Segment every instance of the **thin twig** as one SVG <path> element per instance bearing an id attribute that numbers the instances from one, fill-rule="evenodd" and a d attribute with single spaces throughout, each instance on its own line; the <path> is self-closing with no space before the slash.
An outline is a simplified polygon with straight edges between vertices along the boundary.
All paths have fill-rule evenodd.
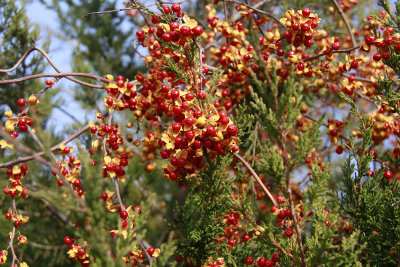
<path id="1" fill-rule="evenodd" d="M 351 39 L 353 47 L 355 47 L 357 46 L 355 38 L 352 30 L 348 20 L 347 19 L 347 18 L 340 6 L 337 2 L 336 0 L 332 0 L 332 1 L 339 13 L 342 18 L 343 21 L 347 29 L 349 35 Z"/>
<path id="2" fill-rule="evenodd" d="M 87 17 L 91 15 L 100 14 L 114 13 L 118 12 L 123 11 L 133 10 L 130 8 L 122 8 L 124 9 L 112 10 L 103 11 L 93 12 L 89 13 L 81 17 L 81 19 L 85 19 Z"/>
<path id="3" fill-rule="evenodd" d="M 36 153 L 33 154 L 33 155 L 21 158 L 8 162 L 0 164 L 0 168 L 7 168 L 23 162 L 29 161 L 34 159 L 37 157 L 41 157 L 45 155 L 44 151 Z M 61 145 L 65 145 L 71 141 L 78 137 L 85 132 L 90 128 L 89 125 L 85 126 L 75 133 L 71 135 L 59 143 L 52 147 L 51 147 L 49 151 L 52 152 L 58 150 Z M 30 151 L 26 153 L 31 153 Z"/>
<path id="4" fill-rule="evenodd" d="M 109 80 L 92 74 L 82 73 L 56 73 L 54 74 L 38 74 L 10 80 L 0 80 L 0 85 L 2 85 L 16 83 L 34 79 L 50 77 L 64 77 L 73 76 L 90 78 L 99 81 L 106 83 L 113 83 L 113 82 Z"/>
<path id="5" fill-rule="evenodd" d="M 144 245 L 142 240 L 141 242 L 140 240 L 139 244 L 142 249 L 145 253 L 147 258 L 148 258 L 150 266 L 151 267 L 153 263 L 153 257 L 152 257 L 148 254 L 147 250 Z"/>
<path id="6" fill-rule="evenodd" d="M 274 246 L 276 246 L 282 253 L 286 255 L 294 261 L 299 264 L 301 264 L 301 261 L 293 256 L 290 252 L 287 251 L 281 246 L 280 245 L 274 238 L 270 238 L 270 240 Z"/>
<path id="7" fill-rule="evenodd" d="M 245 4 L 235 0 L 227 0 L 225 1 L 230 2 L 246 6 L 248 8 L 253 10 L 257 12 L 265 15 L 271 18 L 277 22 L 280 26 L 285 27 L 286 27 L 277 17 L 272 14 L 267 12 L 254 7 L 250 5 Z"/>
<path id="8" fill-rule="evenodd" d="M 240 155 L 236 153 L 232 153 L 235 157 L 239 159 L 242 163 L 250 172 L 257 182 L 264 192 L 275 206 L 277 206 L 278 205 L 274 198 L 270 192 L 265 186 L 257 174 L 247 161 L 243 159 Z"/>
<path id="9" fill-rule="evenodd" d="M 289 204 L 292 215 L 293 222 L 295 227 L 297 238 L 297 242 L 299 247 L 301 262 L 301 266 L 303 266 L 304 267 L 308 265 L 306 264 L 304 251 L 301 234 L 301 231 L 298 224 L 296 212 L 294 208 L 294 204 L 292 196 L 292 191 L 290 185 L 290 173 L 291 169 L 289 165 L 288 150 L 287 152 L 286 145 L 286 136 L 283 132 L 283 129 L 281 129 L 281 139 L 282 155 L 284 167 L 286 168 L 286 190 L 288 194 L 288 196 Z"/>
<path id="10" fill-rule="evenodd" d="M 10 248 L 11 250 L 12 258 L 12 262 L 11 266 L 14 266 L 16 260 L 19 264 L 20 262 L 17 257 L 15 253 L 14 246 L 13 247 L 13 243 L 15 236 L 15 232 L 16 228 L 13 224 L 12 231 L 8 247 L 7 249 Z M 14 197 L 11 197 L 12 205 L 12 209 L 14 214 L 17 215 L 17 213 L 15 199 Z"/>
<path id="11" fill-rule="evenodd" d="M 12 71 L 16 69 L 19 65 L 23 63 L 26 58 L 31 52 L 36 51 L 40 52 L 47 60 L 52 67 L 59 73 L 62 73 L 52 61 L 45 51 L 40 48 L 36 46 L 33 47 L 27 50 L 17 63 L 12 67 L 8 69 L 0 69 L 0 72 L 4 72 L 7 73 Z M 71 77 L 65 77 L 68 79 L 74 82 L 88 87 L 101 89 L 102 87 L 103 86 L 95 85 L 81 81 Z"/>
<path id="12" fill-rule="evenodd" d="M 352 51 L 360 48 L 360 46 L 356 46 L 348 49 L 338 50 L 332 50 L 331 53 L 348 53 Z M 325 53 L 322 53 L 318 54 L 308 58 L 301 60 L 304 62 L 310 61 L 326 55 Z"/>
<path id="13" fill-rule="evenodd" d="M 400 204 L 400 200 L 396 202 L 391 205 L 393 207 Z"/>

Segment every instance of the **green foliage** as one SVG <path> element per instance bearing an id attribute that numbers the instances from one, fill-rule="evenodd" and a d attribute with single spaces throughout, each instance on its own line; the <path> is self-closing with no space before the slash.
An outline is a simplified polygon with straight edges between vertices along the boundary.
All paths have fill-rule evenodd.
<path id="1" fill-rule="evenodd" d="M 0 66 L 3 68 L 11 68 L 23 55 L 28 49 L 35 45 L 35 42 L 40 39 L 39 32 L 37 28 L 31 25 L 26 15 L 25 5 L 22 3 L 19 9 L 15 0 L 0 0 L 0 13 L 2 14 L 0 18 L 0 56 Z M 45 86 L 37 80 L 31 80 L 23 83 L 4 85 L 0 87 L 0 112 L 2 118 L 7 106 L 13 110 L 18 110 L 16 100 L 22 97 L 27 97 L 33 93 L 35 93 Z M 0 73 L 0 79 L 9 79 L 15 77 L 21 77 L 30 75 L 34 73 L 39 73 L 44 70 L 44 66 L 42 56 L 36 52 L 32 52 L 33 56 L 22 64 L 15 70 L 8 73 Z M 44 49 L 46 50 L 48 46 L 49 42 L 44 42 Z"/>
<path id="2" fill-rule="evenodd" d="M 200 172 L 198 179 L 195 184 L 191 186 L 183 205 L 177 209 L 178 216 L 175 228 L 181 232 L 182 240 L 177 241 L 178 251 L 184 258 L 188 256 L 194 259 L 206 259 L 212 255 L 214 259 L 218 258 L 217 251 L 217 247 L 226 250 L 226 246 L 222 248 L 213 240 L 224 232 L 224 225 L 222 216 L 228 212 L 231 207 L 227 201 L 227 194 L 230 194 L 230 187 L 233 181 L 232 179 L 226 179 L 224 173 L 225 168 L 229 165 L 233 158 L 218 158 L 213 161 L 209 161 L 209 166 Z M 197 262 L 199 265 L 203 262 Z"/>

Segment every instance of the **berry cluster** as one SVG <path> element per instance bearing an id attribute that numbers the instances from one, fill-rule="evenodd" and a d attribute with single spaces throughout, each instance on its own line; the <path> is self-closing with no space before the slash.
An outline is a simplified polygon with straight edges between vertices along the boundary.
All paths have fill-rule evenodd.
<path id="1" fill-rule="evenodd" d="M 81 266 L 85 266 L 83 267 L 90 266 L 91 260 L 88 251 L 90 251 L 90 247 L 85 243 L 87 242 L 82 242 L 82 245 L 78 243 L 74 243 L 71 237 L 67 236 L 64 239 L 64 243 L 68 245 L 69 245 L 69 249 L 67 253 L 68 253 L 69 257 L 81 263 Z M 92 260 L 94 261 L 94 257 Z"/>
<path id="2" fill-rule="evenodd" d="M 309 48 L 313 43 L 313 33 L 315 28 L 318 27 L 320 20 L 317 14 L 311 12 L 309 8 L 305 8 L 296 12 L 292 9 L 285 12 L 285 18 L 281 18 L 281 22 L 286 25 L 287 29 L 283 36 L 289 44 L 293 44 L 296 48 L 302 44 Z"/>

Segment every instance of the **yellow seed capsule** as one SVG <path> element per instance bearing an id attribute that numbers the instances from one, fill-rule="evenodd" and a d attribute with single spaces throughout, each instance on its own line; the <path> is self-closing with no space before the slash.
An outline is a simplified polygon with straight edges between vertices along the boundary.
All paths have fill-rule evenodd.
<path id="1" fill-rule="evenodd" d="M 223 135 L 221 131 L 218 131 L 217 136 L 220 140 L 223 140 Z"/>
<path id="2" fill-rule="evenodd" d="M 38 102 L 36 101 L 38 101 L 36 96 L 35 95 L 31 95 L 28 99 L 29 104 L 34 105 Z"/>
<path id="3" fill-rule="evenodd" d="M 267 32 L 265 35 L 265 36 L 267 40 L 267 41 L 272 42 L 274 39 L 274 34 L 271 32 Z"/>
<path id="4" fill-rule="evenodd" d="M 150 172 L 154 171 L 155 169 L 155 164 L 152 162 L 150 162 L 146 165 L 145 170 L 145 171 L 149 173 Z"/>
<path id="5" fill-rule="evenodd" d="M 137 140 L 132 143 L 136 146 L 139 146 L 140 145 L 140 141 L 138 140 Z"/>
<path id="6" fill-rule="evenodd" d="M 202 116 L 203 117 L 199 117 L 197 120 L 197 126 L 200 127 L 204 127 L 206 123 L 206 118 Z"/>
<path id="7" fill-rule="evenodd" d="M 110 74 L 108 74 L 104 77 L 107 79 L 111 81 L 114 81 L 114 76 Z"/>
<path id="8" fill-rule="evenodd" d="M 127 128 L 132 128 L 133 127 L 133 123 L 131 122 L 127 122 L 126 125 Z"/>

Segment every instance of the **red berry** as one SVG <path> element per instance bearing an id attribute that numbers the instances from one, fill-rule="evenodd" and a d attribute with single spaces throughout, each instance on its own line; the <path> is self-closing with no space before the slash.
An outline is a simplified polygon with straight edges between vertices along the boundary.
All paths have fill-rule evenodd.
<path id="1" fill-rule="evenodd" d="M 139 214 L 141 214 L 141 207 L 138 205 L 134 207 L 134 211 L 138 213 Z"/>
<path id="2" fill-rule="evenodd" d="M 164 14 L 169 14 L 171 10 L 169 6 L 167 5 L 165 5 L 162 7 L 164 12 L 166 13 Z"/>
<path id="3" fill-rule="evenodd" d="M 245 234 L 243 237 L 243 241 L 246 242 L 251 239 L 251 236 L 249 234 Z"/>
<path id="4" fill-rule="evenodd" d="M 214 127 L 212 126 L 208 126 L 206 130 L 208 134 L 212 136 L 216 136 L 216 131 Z"/>
<path id="5" fill-rule="evenodd" d="M 71 237 L 67 236 L 64 238 L 64 243 L 68 245 L 72 243 L 72 241 Z"/>
<path id="6" fill-rule="evenodd" d="M 10 219 L 12 218 L 12 214 L 7 212 L 5 215 L 5 218 L 9 220 Z"/>
<path id="7" fill-rule="evenodd" d="M 172 11 L 177 12 L 181 11 L 181 8 L 179 3 L 176 3 L 171 6 L 172 10 Z"/>
<path id="8" fill-rule="evenodd" d="M 22 164 L 20 167 L 20 168 L 22 172 L 26 172 L 28 170 L 28 166 L 26 164 Z"/>
<path id="9" fill-rule="evenodd" d="M 121 88 L 124 87 L 125 83 L 123 80 L 117 80 L 117 86 Z M 118 91 L 114 92 L 117 93 L 117 92 Z M 123 78 L 122 75 L 121 77 Z"/>
<path id="10" fill-rule="evenodd" d="M 122 211 L 120 212 L 120 216 L 123 220 L 124 219 L 128 218 L 128 212 L 126 211 Z"/>
<path id="11" fill-rule="evenodd" d="M 279 260 L 279 255 L 280 254 L 276 253 L 272 256 L 272 261 L 274 262 L 278 262 Z"/>
<path id="12" fill-rule="evenodd" d="M 309 8 L 304 8 L 302 11 L 302 16 L 304 17 L 308 17 L 310 14 L 311 13 Z"/>
<path id="13" fill-rule="evenodd" d="M 153 247 L 149 247 L 147 250 L 147 251 L 150 256 L 154 254 L 155 250 Z"/>
<path id="14" fill-rule="evenodd" d="M 290 238 L 292 236 L 293 236 L 294 233 L 292 229 L 287 229 L 285 230 L 284 231 L 284 235 L 285 237 Z"/>
<path id="15" fill-rule="evenodd" d="M 266 258 L 262 257 L 260 257 L 257 261 L 258 266 L 261 267 L 265 266 L 265 264 Z"/>
<path id="16" fill-rule="evenodd" d="M 203 31 L 203 30 L 202 26 L 198 25 L 192 29 L 193 33 L 197 36 L 198 36 L 202 35 Z"/>
<path id="17" fill-rule="evenodd" d="M 334 42 L 332 45 L 332 49 L 335 50 L 341 49 L 340 48 L 340 43 L 338 42 Z"/>
<path id="18" fill-rule="evenodd" d="M 313 29 L 317 27 L 318 27 L 318 21 L 315 19 L 313 19 L 311 25 L 311 26 Z"/>
<path id="19" fill-rule="evenodd" d="M 176 258 L 176 260 L 179 264 L 180 263 L 183 261 L 183 257 L 180 255 L 179 254 Z"/>
<path id="20" fill-rule="evenodd" d="M 246 265 L 252 265 L 254 263 L 254 259 L 250 256 L 248 256 L 245 260 Z"/>
<path id="21" fill-rule="evenodd" d="M 307 23 L 303 23 L 301 26 L 302 31 L 308 31 L 310 29 L 310 25 Z"/>
<path id="22" fill-rule="evenodd" d="M 15 221 L 14 224 L 15 227 L 18 227 L 22 224 L 21 221 Z"/>
<path id="23" fill-rule="evenodd" d="M 278 209 L 279 211 L 279 207 L 275 206 L 272 206 L 270 211 L 272 212 L 270 213 L 275 213 Z"/>
<path id="24" fill-rule="evenodd" d="M 190 27 L 186 26 L 187 25 L 183 25 L 180 29 L 181 34 L 184 36 L 189 36 L 191 35 L 191 31 Z"/>
<path id="25" fill-rule="evenodd" d="M 76 179 L 74 182 L 74 186 L 79 187 L 81 186 L 81 180 L 80 179 Z"/>
<path id="26" fill-rule="evenodd" d="M 85 253 L 85 249 L 83 248 L 79 248 L 78 251 L 79 256 L 80 255 L 84 255 Z"/>
<path id="27" fill-rule="evenodd" d="M 386 60 L 390 58 L 391 57 L 390 53 L 386 52 L 382 53 L 382 59 Z"/>
<path id="28" fill-rule="evenodd" d="M 392 179 L 393 178 L 393 174 L 390 170 L 386 170 L 384 174 L 384 177 L 387 179 Z"/>
<path id="29" fill-rule="evenodd" d="M 375 36 L 371 35 L 369 35 L 365 40 L 365 41 L 368 45 L 372 45 L 374 44 L 376 39 Z"/>
<path id="30" fill-rule="evenodd" d="M 267 267 L 271 267 L 275 266 L 275 264 L 272 260 L 268 259 L 264 262 L 266 263 L 263 265 Z"/>
<path id="31" fill-rule="evenodd" d="M 66 154 L 70 153 L 70 147 L 65 147 L 63 150 L 64 153 Z"/>
<path id="32" fill-rule="evenodd" d="M 77 188 L 77 193 L 80 197 L 81 196 L 84 194 L 84 190 L 80 188 L 78 190 Z"/>
<path id="33" fill-rule="evenodd" d="M 177 29 L 179 29 L 179 23 L 177 22 L 173 22 L 169 24 L 171 31 L 173 31 Z"/>
<path id="34" fill-rule="evenodd" d="M 280 204 L 284 203 L 285 199 L 283 196 L 278 196 L 277 198 L 277 202 Z"/>
<path id="35" fill-rule="evenodd" d="M 180 131 L 181 127 L 181 124 L 177 122 L 173 124 L 172 127 L 173 131 L 177 132 Z"/>
<path id="36" fill-rule="evenodd" d="M 235 152 L 239 151 L 239 149 L 240 149 L 238 145 L 233 145 L 231 149 L 234 153 Z"/>
<path id="37" fill-rule="evenodd" d="M 207 94 L 204 90 L 200 90 L 197 94 L 198 98 L 201 100 L 202 100 L 206 99 L 207 95 Z"/>
<path id="38" fill-rule="evenodd" d="M 20 106 L 25 106 L 26 104 L 26 100 L 22 98 L 20 98 L 19 100 L 18 98 L 17 105 Z"/>
<path id="39" fill-rule="evenodd" d="M 162 150 L 161 149 L 160 154 L 163 159 L 168 159 L 170 157 L 170 153 L 166 150 Z"/>
<path id="40" fill-rule="evenodd" d="M 373 60 L 376 61 L 380 61 L 382 57 L 382 55 L 378 53 L 377 53 L 373 55 Z"/>
<path id="41" fill-rule="evenodd" d="M 238 129 L 236 125 L 232 124 L 227 127 L 227 132 L 232 136 L 236 136 L 238 133 Z"/>
<path id="42" fill-rule="evenodd" d="M 151 20 L 153 24 L 158 24 L 159 22 L 159 18 L 156 16 L 152 16 L 152 19 Z"/>
<path id="43" fill-rule="evenodd" d="M 168 33 L 164 33 L 162 36 L 162 40 L 165 42 L 170 42 L 171 40 L 171 35 Z"/>
<path id="44" fill-rule="evenodd" d="M 108 198 L 108 197 L 107 193 L 103 192 L 101 195 L 101 197 L 105 202 Z"/>
<path id="45" fill-rule="evenodd" d="M 63 184 L 63 181 L 61 180 L 57 180 L 57 184 L 60 186 L 64 185 Z"/>

